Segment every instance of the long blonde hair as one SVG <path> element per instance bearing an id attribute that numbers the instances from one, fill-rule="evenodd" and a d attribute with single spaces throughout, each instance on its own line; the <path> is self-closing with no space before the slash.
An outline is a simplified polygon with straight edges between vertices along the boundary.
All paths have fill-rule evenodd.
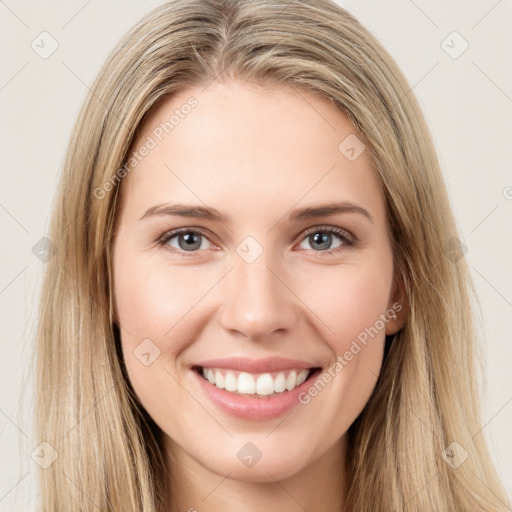
<path id="1" fill-rule="evenodd" d="M 349 431 L 350 445 L 346 463 L 351 477 L 346 510 L 370 511 L 503 511 L 508 501 L 490 458 L 480 429 L 475 338 L 470 300 L 474 292 L 465 260 L 458 251 L 456 228 L 435 151 L 423 115 L 403 75 L 381 44 L 350 14 L 330 0 L 242 0 L 173 0 L 149 12 L 118 44 L 96 78 L 74 128 L 59 185 L 48 235 L 57 252 L 48 261 L 41 294 L 36 348 L 37 379 L 36 432 L 40 442 L 49 442 L 59 457 L 40 473 L 41 510 L 49 512 L 99 510 L 160 512 L 164 510 L 169 476 L 161 452 L 161 433 L 138 402 L 129 384 L 120 350 L 120 334 L 113 320 L 111 251 L 118 194 L 122 181 L 118 179 L 131 147 L 150 109 L 185 88 L 225 79 L 238 79 L 267 86 L 284 85 L 320 95 L 345 113 L 364 138 L 376 172 L 380 175 L 387 205 L 396 269 L 404 283 L 408 305 L 407 325 L 386 344 L 385 359 L 374 393 Z M 460 465 L 448 463 L 455 450 L 464 460 Z"/>

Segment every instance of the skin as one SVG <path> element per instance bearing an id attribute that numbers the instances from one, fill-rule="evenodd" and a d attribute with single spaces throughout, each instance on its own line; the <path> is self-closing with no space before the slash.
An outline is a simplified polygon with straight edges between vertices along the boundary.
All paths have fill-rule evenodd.
<path id="1" fill-rule="evenodd" d="M 390 320 L 307 405 L 297 405 L 289 415 L 260 422 L 237 418 L 219 410 L 199 386 L 190 366 L 201 360 L 239 355 L 255 359 L 277 356 L 302 360 L 327 368 L 349 349 L 353 340 L 403 297 L 403 290 L 393 273 L 393 256 L 389 238 L 384 198 L 367 150 L 351 162 L 337 147 L 354 129 L 347 117 L 322 97 L 284 87 L 271 89 L 236 81 L 186 89 L 157 107 L 146 121 L 134 149 L 192 95 L 199 103 L 122 181 L 113 257 L 115 313 L 130 381 L 141 402 L 163 432 L 174 495 L 169 510 L 248 511 L 342 510 L 346 496 L 346 433 L 371 396 L 381 367 L 386 336 L 403 327 L 403 312 Z M 173 216 L 153 216 L 139 220 L 154 204 L 179 203 L 213 207 L 231 218 L 228 222 Z M 291 209 L 345 200 L 367 209 L 373 221 L 354 211 L 297 221 L 287 219 Z M 164 233 L 181 228 L 202 228 L 208 237 L 199 236 L 200 248 L 186 252 L 182 234 L 166 242 L 170 250 L 156 243 Z M 310 237 L 327 225 L 347 230 L 355 241 L 351 247 L 333 233 L 329 248 L 336 252 L 330 255 Z M 254 238 L 264 251 L 250 264 L 235 251 L 248 235 Z M 148 367 L 133 354 L 143 339 L 150 339 L 161 352 Z M 248 469 L 236 454 L 249 441 L 262 453 L 262 459 Z M 320 227 L 306 236 L 305 230 Z"/>

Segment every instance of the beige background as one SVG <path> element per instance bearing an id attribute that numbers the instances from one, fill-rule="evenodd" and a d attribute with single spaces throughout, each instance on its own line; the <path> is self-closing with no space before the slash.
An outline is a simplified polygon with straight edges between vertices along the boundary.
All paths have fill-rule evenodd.
<path id="1" fill-rule="evenodd" d="M 482 349 L 487 369 L 482 432 L 489 443 L 494 460 L 512 496 L 512 371 L 511 315 L 512 311 L 512 249 L 511 236 L 512 184 L 510 148 L 512 139 L 512 51 L 511 36 L 512 5 L 510 0 L 453 1 L 393 0 L 386 2 L 351 0 L 339 3 L 357 16 L 382 42 L 402 68 L 422 106 L 434 136 L 453 205 L 482 306 Z M 0 289 L 1 332 L 0 383 L 0 511 L 25 511 L 36 510 L 35 463 L 30 455 L 36 446 L 31 433 L 32 400 L 29 360 L 32 352 L 37 299 L 44 264 L 31 251 L 47 230 L 50 208 L 71 128 L 88 88 L 111 48 L 133 23 L 160 2 L 79 0 L 47 2 L 0 0 L 0 31 L 2 54 L 0 71 L 1 157 L 0 219 L 2 238 Z M 32 42 L 39 52 L 49 52 L 54 39 L 59 48 L 44 60 L 31 46 Z"/>

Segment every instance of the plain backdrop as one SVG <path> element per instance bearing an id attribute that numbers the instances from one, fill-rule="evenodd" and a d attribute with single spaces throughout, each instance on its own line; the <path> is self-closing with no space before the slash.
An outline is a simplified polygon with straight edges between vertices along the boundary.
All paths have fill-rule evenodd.
<path id="1" fill-rule="evenodd" d="M 424 111 L 436 145 L 452 203 L 482 308 L 478 321 L 482 356 L 486 366 L 485 385 L 482 389 L 483 409 L 482 432 L 489 444 L 491 454 L 511 496 L 512 492 L 512 370 L 511 314 L 512 310 L 512 248 L 510 227 L 512 203 L 511 145 L 512 141 L 512 50 L 511 37 L 512 5 L 510 0 L 453 1 L 401 0 L 388 1 L 352 0 L 339 1 L 383 42 L 405 74 Z M 36 446 L 31 428 L 33 400 L 30 360 L 33 348 L 38 296 L 44 264 L 32 250 L 46 233 L 51 206 L 71 129 L 86 92 L 112 47 L 137 20 L 162 1 L 65 0 L 49 2 L 0 0 L 0 32 L 2 55 L 0 71 L 1 153 L 0 223 L 2 236 L 0 287 L 1 328 L 0 387 L 0 511 L 35 511 L 36 496 L 35 463 L 31 455 Z"/>

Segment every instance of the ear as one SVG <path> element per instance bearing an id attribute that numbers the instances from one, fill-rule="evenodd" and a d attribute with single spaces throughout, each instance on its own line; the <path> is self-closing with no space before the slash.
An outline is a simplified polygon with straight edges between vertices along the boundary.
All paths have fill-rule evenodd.
<path id="1" fill-rule="evenodd" d="M 388 304 L 388 314 L 389 320 L 386 324 L 386 329 L 385 331 L 386 335 L 392 335 L 402 329 L 405 324 L 406 319 L 408 315 L 409 307 L 406 291 L 403 279 L 400 273 L 396 272 L 394 274 L 394 280 Z"/>

